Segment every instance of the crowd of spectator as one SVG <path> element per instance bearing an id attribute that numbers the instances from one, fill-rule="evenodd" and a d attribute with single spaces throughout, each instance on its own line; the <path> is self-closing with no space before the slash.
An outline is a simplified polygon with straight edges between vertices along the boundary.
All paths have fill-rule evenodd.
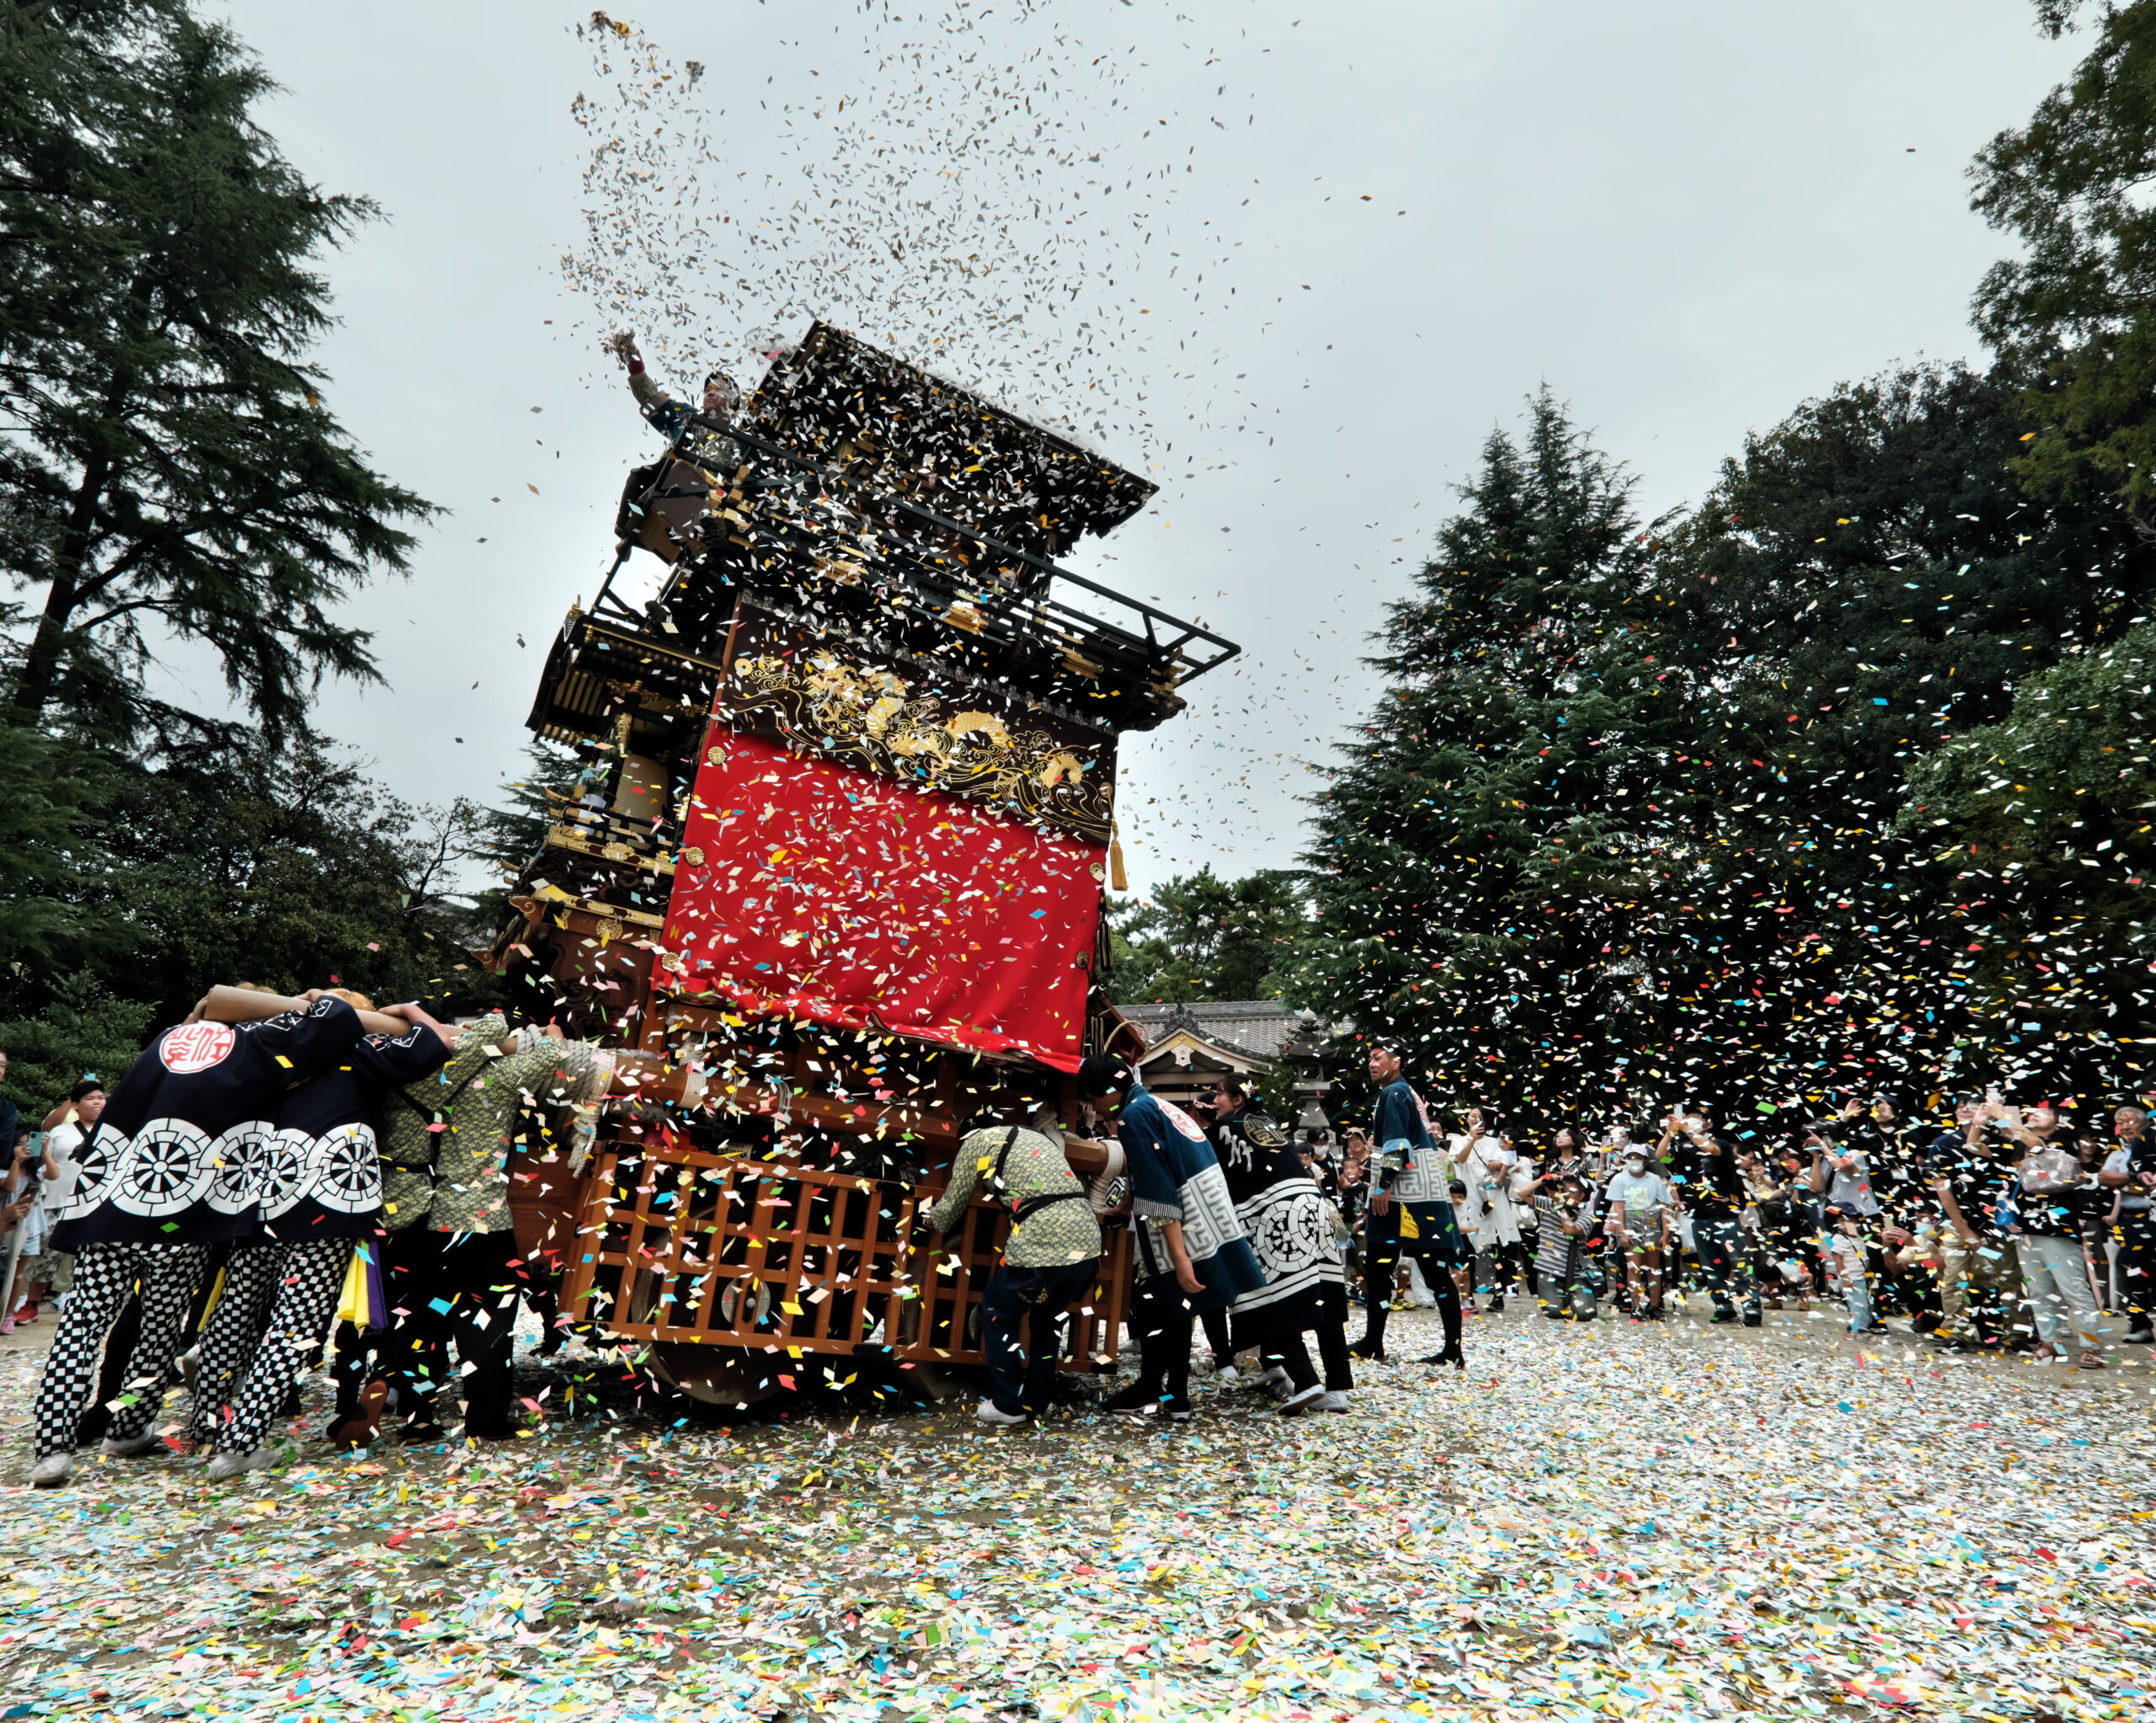
<path id="1" fill-rule="evenodd" d="M 1497 1311 L 1523 1287 L 1551 1320 L 1659 1320 L 1688 1292 L 1705 1293 L 1714 1322 L 1758 1326 L 1766 1309 L 1810 1310 L 1815 1299 L 1839 1304 L 1852 1334 L 1878 1336 L 1895 1326 L 1944 1349 L 2004 1353 L 2094 1371 L 2116 1361 L 2116 1346 L 2150 1344 L 2156 1301 L 2156 1158 L 2142 1100 L 2100 1109 L 2050 1102 L 2017 1107 L 1994 1092 L 1961 1098 L 1950 1118 L 1929 1123 L 1904 1116 L 1887 1096 L 1854 1101 L 1775 1142 L 1738 1142 L 1697 1108 L 1674 1111 L 1636 1136 L 1625 1123 L 1556 1129 L 1540 1142 L 1521 1141 L 1480 1109 L 1467 1108 L 1442 1139 L 1454 1214 L 1474 1257 L 1450 1288 L 1470 1313 Z M 1303 1155 L 1342 1216 L 1351 1262 L 1364 1258 L 1373 1151 L 1366 1133 L 1349 1129 L 1336 1146 L 1326 1132 L 1305 1133 Z M 1364 1304 L 1436 1301 L 1412 1267 L 1399 1284 L 1358 1284 Z M 2105 1317 L 2123 1323 L 2123 1337 L 2105 1344 Z"/>

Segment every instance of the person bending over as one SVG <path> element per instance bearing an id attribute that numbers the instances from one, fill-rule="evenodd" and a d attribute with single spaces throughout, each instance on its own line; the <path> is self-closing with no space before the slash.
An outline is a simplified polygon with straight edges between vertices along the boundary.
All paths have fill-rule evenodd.
<path id="1" fill-rule="evenodd" d="M 981 1309 L 991 1393 L 975 1409 L 981 1423 L 1018 1427 L 1049 1410 L 1065 1313 L 1093 1290 L 1103 1249 L 1100 1226 L 1060 1145 L 1038 1130 L 989 1121 L 969 1129 L 958 1145 L 947 1187 L 925 1222 L 935 1233 L 947 1234 L 961 1224 L 977 1189 L 985 1188 L 1011 1209 L 1012 1223 L 1002 1254 L 983 1292 Z"/>
<path id="2" fill-rule="evenodd" d="M 1187 1376 L 1194 1318 L 1203 1310 L 1225 1310 L 1264 1283 L 1264 1275 L 1241 1229 L 1225 1176 L 1202 1128 L 1184 1112 L 1145 1091 L 1129 1064 L 1109 1054 L 1094 1054 L 1084 1060 L 1076 1080 L 1081 1098 L 1098 1114 L 1113 1118 L 1129 1162 L 1134 1221 L 1134 1279 L 1128 1325 L 1140 1347 L 1139 1381 L 1107 1402 L 1110 1410 L 1134 1416 L 1188 1422 Z"/>

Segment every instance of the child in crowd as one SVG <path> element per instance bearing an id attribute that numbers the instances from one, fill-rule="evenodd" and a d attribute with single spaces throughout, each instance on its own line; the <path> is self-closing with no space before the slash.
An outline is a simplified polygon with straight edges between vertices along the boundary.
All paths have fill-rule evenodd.
<path id="1" fill-rule="evenodd" d="M 1832 1279 L 1843 1297 L 1849 1318 L 1849 1333 L 1859 1336 L 1884 1332 L 1883 1326 L 1876 1322 L 1871 1305 L 1866 1262 L 1866 1245 L 1860 1229 L 1861 1215 L 1853 1208 L 1837 1203 L 1828 1205 L 1821 1247 Z"/>
<path id="2" fill-rule="evenodd" d="M 1545 1316 L 1553 1320 L 1592 1320 L 1595 1314 L 1593 1291 L 1586 1280 L 1584 1240 L 1589 1226 L 1583 1214 L 1584 1191 L 1579 1179 L 1567 1175 L 1545 1184 L 1534 1196 L 1534 1207 L 1538 1224 L 1537 1288 Z"/>

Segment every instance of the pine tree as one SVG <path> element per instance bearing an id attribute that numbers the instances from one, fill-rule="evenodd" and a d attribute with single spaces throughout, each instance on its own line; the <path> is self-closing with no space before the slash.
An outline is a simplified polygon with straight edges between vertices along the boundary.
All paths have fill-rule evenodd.
<path id="1" fill-rule="evenodd" d="M 1510 1106 L 1552 1102 L 1586 1070 L 1606 1071 L 1637 1036 L 1628 1015 L 1641 993 L 1626 933 L 1647 888 L 1649 850 L 1630 806 L 1629 778 L 1673 703 L 1623 646 L 1622 598 L 1646 579 L 1655 539 L 1636 518 L 1630 476 L 1591 446 L 1546 388 L 1531 401 L 1524 439 L 1493 432 L 1460 513 L 1445 523 L 1412 596 L 1390 605 L 1374 659 L 1390 683 L 1317 802 L 1311 862 L 1316 921 L 1289 996 L 1369 1032 L 1402 1034 L 1449 1096 Z"/>
<path id="2" fill-rule="evenodd" d="M 49 1003 L 33 1016 L 0 1022 L 0 1044 L 9 1054 L 7 1089 L 27 1119 L 35 1122 L 65 1098 L 74 1083 L 93 1077 L 109 1089 L 116 1086 L 143 1044 L 152 1026 L 152 1009 L 147 1002 L 119 997 L 88 974 L 76 973 L 60 977 Z"/>
<path id="3" fill-rule="evenodd" d="M 2156 623 L 2148 623 L 2090 654 L 2066 658 L 2021 684 L 2001 722 L 1965 733 L 1913 773 L 1910 797 L 1899 814 L 1899 835 L 1921 851 L 1932 896 L 1956 904 L 1961 913 L 1930 924 L 1951 965 L 1951 979 L 1968 997 L 1967 1017 L 1988 1031 L 1957 1063 L 1967 1081 L 2013 1080 L 2033 1068 L 2068 1093 L 2128 1086 L 2151 1062 L 2119 1042 L 2143 1038 L 2156 1017 L 2149 883 L 2156 875 L 2151 711 L 2156 708 Z"/>
<path id="4" fill-rule="evenodd" d="M 555 797 L 572 795 L 585 769 L 579 751 L 572 746 L 536 737 L 526 744 L 526 765 L 523 777 L 502 786 L 502 801 L 492 808 L 475 810 L 471 856 L 490 875 L 487 885 L 475 894 L 477 923 L 489 938 L 508 913 L 509 885 L 542 851 L 549 828 L 561 822 Z"/>
<path id="5" fill-rule="evenodd" d="M 1908 774 L 1964 733 L 2004 717 L 2022 680 L 2134 625 L 2156 595 L 2152 552 L 2105 499 L 2031 499 L 2012 471 L 2028 424 L 2014 376 L 1944 366 L 1908 368 L 1837 389 L 1748 443 L 1659 559 L 1641 643 L 1673 671 L 1695 720 L 1656 801 L 1686 810 L 1698 856 L 1689 917 L 1676 904 L 1660 919 L 1672 937 L 1689 925 L 1700 963 L 1675 999 L 1678 1030 L 1720 1020 L 1701 1045 L 1681 1032 L 1670 1050 L 1679 1069 L 1712 1074 L 1732 1093 L 1770 1087 L 1784 1100 L 1815 1103 L 1839 1089 L 1903 1088 L 1955 1062 L 1955 1045 L 1992 1032 L 1953 960 L 1955 922 L 1988 911 L 1966 885 L 1926 866 L 1934 845 L 1904 819 Z"/>
<path id="6" fill-rule="evenodd" d="M 11 977 L 29 971 L 58 975 L 91 960 L 122 953 L 132 943 L 123 925 L 88 910 L 85 902 L 111 872 L 112 861 L 99 835 L 113 797 L 110 774 L 94 768 L 86 771 L 82 751 L 34 731 L 0 723 L 0 964 Z M 0 997 L 10 990 L 0 979 Z"/>
<path id="7" fill-rule="evenodd" d="M 332 606 L 377 570 L 403 570 L 415 542 L 400 524 L 427 519 L 432 506 L 373 472 L 322 399 L 327 381 L 305 355 L 329 322 L 326 289 L 312 259 L 376 212 L 366 200 L 323 195 L 307 184 L 248 116 L 271 83 L 228 32 L 168 4 L 13 5 L 0 35 L 0 407 L 15 435 L 0 447 L 0 568 L 42 600 L 13 678 L 12 709 L 19 724 L 59 718 L 114 743 L 199 734 L 206 721 L 152 697 L 142 672 L 163 640 L 199 640 L 217 653 L 228 691 L 272 739 L 304 728 L 310 692 L 323 674 L 372 678 L 366 634 L 334 619 Z"/>

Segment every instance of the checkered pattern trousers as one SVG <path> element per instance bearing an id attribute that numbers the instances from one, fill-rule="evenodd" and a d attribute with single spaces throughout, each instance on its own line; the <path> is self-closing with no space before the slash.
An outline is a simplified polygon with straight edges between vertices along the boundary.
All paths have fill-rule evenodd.
<path id="1" fill-rule="evenodd" d="M 189 1433 L 198 1441 L 211 1441 L 217 1452 L 248 1452 L 259 1446 L 296 1379 L 303 1356 L 322 1341 L 336 1304 L 353 1249 L 350 1239 L 247 1245 L 235 1250 L 227 1268 L 225 1288 L 208 1325 L 200 1351 Z"/>
<path id="2" fill-rule="evenodd" d="M 141 1325 L 109 1437 L 123 1441 L 144 1435 L 158 1414 L 195 1289 L 211 1253 L 207 1245 L 161 1243 L 93 1243 L 76 1256 L 73 1288 L 45 1363 L 34 1414 L 36 1457 L 73 1450 L 77 1426 L 94 1384 L 105 1339 L 130 1294 L 140 1288 Z"/>

